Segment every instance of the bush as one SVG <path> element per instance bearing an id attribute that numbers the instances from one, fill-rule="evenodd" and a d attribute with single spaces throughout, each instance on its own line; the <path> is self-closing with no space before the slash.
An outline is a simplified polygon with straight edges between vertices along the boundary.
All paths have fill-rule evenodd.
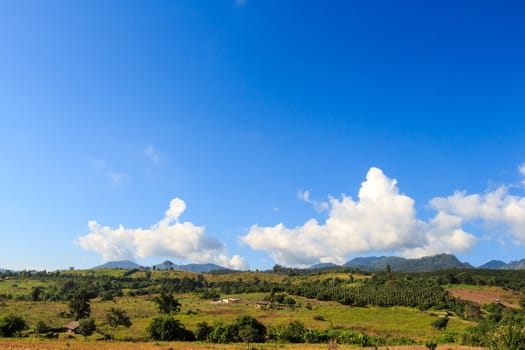
<path id="1" fill-rule="evenodd" d="M 96 329 L 96 325 L 94 320 L 90 318 L 86 319 L 83 319 L 79 321 L 79 325 L 78 329 L 79 333 L 85 337 L 86 338 L 93 334 L 94 333 Z"/>
<path id="2" fill-rule="evenodd" d="M 151 339 L 161 341 L 174 341 L 178 340 L 185 341 L 193 341 L 195 338 L 192 332 L 186 329 L 180 321 L 175 319 L 171 316 L 166 316 L 164 317 L 160 317 L 154 318 L 148 327 L 147 331 Z"/>
<path id="3" fill-rule="evenodd" d="M 442 331 L 445 330 L 448 324 L 449 318 L 447 317 L 442 317 L 432 322 L 432 327 L 434 328 Z"/>
<path id="4" fill-rule="evenodd" d="M 431 340 L 426 342 L 425 341 L 425 345 L 427 349 L 431 350 L 435 350 L 437 347 L 437 342 L 433 340 Z"/>
<path id="5" fill-rule="evenodd" d="M 21 336 L 21 332 L 27 327 L 26 323 L 24 319 L 18 316 L 14 315 L 8 315 L 0 319 L 0 336 L 7 337 Z"/>
<path id="6" fill-rule="evenodd" d="M 254 317 L 245 315 L 237 318 L 233 326 L 236 328 L 237 334 L 236 338 L 239 341 L 250 343 L 250 342 L 261 343 L 265 342 L 266 334 L 266 327 L 256 319 Z"/>
<path id="7" fill-rule="evenodd" d="M 213 327 L 207 324 L 209 323 L 206 322 L 201 322 L 197 324 L 197 328 L 194 334 L 197 341 L 207 341 L 210 335 L 213 330 Z"/>
<path id="8" fill-rule="evenodd" d="M 44 322 L 40 320 L 40 321 L 37 322 L 34 328 L 34 332 L 37 334 L 43 334 L 47 333 L 51 330 L 49 326 Z"/>
<path id="9" fill-rule="evenodd" d="M 220 298 L 220 294 L 216 291 L 210 290 L 203 292 L 200 297 L 202 299 L 218 299 Z"/>
<path id="10" fill-rule="evenodd" d="M 282 337 L 285 340 L 292 343 L 303 343 L 304 341 L 304 334 L 305 328 L 303 324 L 301 322 L 297 321 L 291 321 L 293 322 L 289 323 L 287 327 L 283 330 Z"/>

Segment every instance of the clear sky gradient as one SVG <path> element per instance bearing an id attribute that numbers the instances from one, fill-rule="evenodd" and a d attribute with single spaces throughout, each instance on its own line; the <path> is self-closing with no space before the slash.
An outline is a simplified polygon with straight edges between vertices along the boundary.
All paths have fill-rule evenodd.
<path id="1" fill-rule="evenodd" d="M 235 268 L 268 268 L 278 263 L 300 267 L 322 261 L 343 262 L 355 256 L 388 255 L 418 256 L 448 251 L 477 266 L 491 259 L 512 260 L 525 258 L 525 44 L 525 4 L 521 1 L 273 1 L 267 0 L 179 1 L 20 1 L 0 2 L 0 269 L 39 269 L 88 268 L 112 259 L 132 259 L 147 266 L 168 259 L 177 263 L 212 262 Z"/>

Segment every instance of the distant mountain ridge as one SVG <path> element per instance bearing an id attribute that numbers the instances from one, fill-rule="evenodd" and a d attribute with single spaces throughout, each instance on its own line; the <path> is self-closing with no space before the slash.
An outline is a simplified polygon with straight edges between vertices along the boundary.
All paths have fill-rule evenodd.
<path id="1" fill-rule="evenodd" d="M 224 267 L 214 264 L 209 263 L 207 264 L 193 264 L 179 265 L 175 264 L 169 260 L 167 260 L 162 263 L 152 266 L 152 269 L 159 270 L 178 270 L 194 272 L 201 273 L 205 273 L 213 271 L 225 271 L 229 270 Z M 138 269 L 145 269 L 145 267 L 139 265 L 132 261 L 126 260 L 120 261 L 111 261 L 101 265 L 92 268 L 95 269 L 123 269 L 127 270 Z"/>
<path id="2" fill-rule="evenodd" d="M 512 270 L 525 269 L 525 259 L 522 259 L 518 261 L 512 261 L 504 266 L 499 269 L 505 269 Z"/>
<path id="3" fill-rule="evenodd" d="M 508 265 L 504 262 L 499 260 L 492 260 L 478 267 L 481 269 L 501 269 Z"/>
<path id="4" fill-rule="evenodd" d="M 210 263 L 204 264 L 189 264 L 181 265 L 175 264 L 169 260 L 167 260 L 162 263 L 153 266 L 154 269 L 159 270 L 179 270 L 192 272 L 203 273 L 214 271 L 229 270 L 224 267 L 214 264 Z"/>
<path id="5" fill-rule="evenodd" d="M 388 264 L 393 272 L 428 272 L 447 269 L 469 269 L 475 267 L 466 262 L 462 262 L 455 256 L 451 254 L 438 254 L 436 255 L 414 259 L 392 256 L 386 256 L 356 257 L 342 265 L 338 265 L 333 263 L 320 263 L 310 266 L 309 269 L 318 270 L 344 267 L 357 269 L 370 272 L 379 271 L 384 271 Z M 233 271 L 222 266 L 210 263 L 204 264 L 186 264 L 180 265 L 173 263 L 169 259 L 159 264 L 151 266 L 152 269 L 159 270 L 177 270 L 201 273 L 208 273 L 212 271 Z M 499 260 L 492 260 L 476 268 L 482 269 L 513 270 L 525 269 L 525 258 L 507 263 Z M 105 268 L 112 269 L 145 269 L 145 267 L 128 260 L 121 261 L 112 261 L 95 267 L 92 269 L 101 269 Z M 0 272 L 9 271 L 0 268 Z"/>
<path id="6" fill-rule="evenodd" d="M 525 259 L 520 259 L 522 260 L 513 261 L 506 263 L 502 261 L 498 260 L 492 260 L 482 265 L 478 268 L 485 269 L 509 270 L 518 270 L 525 269 Z"/>
<path id="7" fill-rule="evenodd" d="M 462 262 L 451 254 L 437 254 L 439 255 L 430 256 L 414 259 L 409 259 L 401 257 L 391 256 L 385 256 L 357 257 L 340 266 L 335 264 L 325 263 L 312 265 L 310 269 L 325 269 L 333 267 L 342 267 L 359 269 L 359 270 L 372 272 L 375 271 L 385 271 L 388 264 L 393 272 L 428 272 L 446 269 L 465 268 L 474 268 L 468 263 Z"/>
<path id="8" fill-rule="evenodd" d="M 342 266 L 355 268 L 367 271 L 384 271 L 387 265 L 389 265 L 392 271 L 401 272 L 428 272 L 446 269 L 463 268 L 473 268 L 473 266 L 468 263 L 461 262 L 453 254 L 437 254 L 439 255 L 430 256 L 414 259 L 409 259 L 400 257 L 390 256 L 360 258 L 356 258 L 347 262 Z"/>
<path id="9" fill-rule="evenodd" d="M 323 263 L 312 265 L 309 269 L 325 269 L 341 267 L 348 267 L 370 272 L 377 271 L 384 271 L 389 264 L 392 271 L 401 272 L 428 272 L 446 269 L 469 269 L 475 267 L 466 262 L 462 262 L 455 256 L 451 254 L 436 254 L 438 255 L 424 257 L 415 259 L 410 259 L 393 256 L 383 256 L 357 257 L 349 261 L 342 265 L 338 265 L 330 263 Z M 517 261 L 512 261 L 508 263 L 498 260 L 492 260 L 476 268 L 485 269 L 516 270 L 525 269 L 525 258 Z"/>
<path id="10" fill-rule="evenodd" d="M 340 267 L 341 266 L 333 263 L 317 263 L 319 264 L 315 264 L 311 266 L 310 265 L 310 269 L 324 269 Z"/>
<path id="11" fill-rule="evenodd" d="M 101 265 L 92 268 L 95 269 L 141 269 L 144 267 L 140 265 L 139 265 L 132 261 L 128 260 L 124 260 L 120 261 L 111 261 Z"/>

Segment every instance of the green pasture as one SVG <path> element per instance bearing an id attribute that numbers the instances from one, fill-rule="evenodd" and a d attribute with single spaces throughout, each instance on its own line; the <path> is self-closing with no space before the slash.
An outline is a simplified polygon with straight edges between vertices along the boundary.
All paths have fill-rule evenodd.
<path id="1" fill-rule="evenodd" d="M 297 303 L 296 307 L 286 307 L 264 310 L 256 308 L 256 302 L 261 300 L 268 294 L 262 293 L 252 293 L 250 294 L 225 295 L 221 297 L 241 299 L 239 303 L 217 304 L 207 300 L 202 300 L 197 294 L 184 294 L 176 295 L 182 305 L 181 312 L 176 316 L 189 330 L 195 330 L 199 322 L 213 323 L 219 321 L 227 323 L 231 322 L 241 315 L 251 315 L 267 326 L 285 325 L 294 320 L 304 323 L 305 327 L 313 329 L 323 329 L 333 326 L 340 326 L 369 334 L 380 335 L 386 338 L 407 337 L 420 341 L 440 336 L 440 332 L 430 326 L 437 317 L 428 312 L 422 312 L 416 309 L 401 307 L 382 308 L 374 307 L 359 308 L 346 306 L 333 302 L 327 302 L 293 296 Z M 105 313 L 114 306 L 126 310 L 134 324 L 128 329 L 120 328 L 115 331 L 115 339 L 136 340 L 147 339 L 146 328 L 153 318 L 160 315 L 150 297 L 119 297 L 112 301 L 92 300 L 91 306 L 92 310 L 91 315 L 103 329 Z M 22 316 L 32 328 L 40 319 L 53 327 L 64 326 L 70 319 L 62 317 L 68 310 L 67 302 L 35 302 L 10 300 L 3 302 L 0 307 L 0 317 L 12 313 Z M 452 317 L 447 328 L 451 332 L 462 333 L 473 323 Z M 31 289 L 30 285 L 23 287 Z"/>

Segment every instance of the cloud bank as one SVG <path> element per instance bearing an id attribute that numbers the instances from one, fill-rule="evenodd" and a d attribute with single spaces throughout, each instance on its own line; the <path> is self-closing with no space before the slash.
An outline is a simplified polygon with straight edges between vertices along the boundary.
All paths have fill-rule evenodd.
<path id="1" fill-rule="evenodd" d="M 105 261 L 141 258 L 156 256 L 162 257 L 167 256 L 187 261 L 199 263 L 215 263 L 225 267 L 242 270 L 247 268 L 245 260 L 237 254 L 230 258 L 224 254 L 225 246 L 215 238 L 205 235 L 205 226 L 197 226 L 190 222 L 180 222 L 179 218 L 186 208 L 185 202 L 179 198 L 175 198 L 170 202 L 170 206 L 162 220 L 147 229 L 137 228 L 130 229 L 121 225 L 117 228 L 102 226 L 95 221 L 89 221 L 88 226 L 90 232 L 79 238 L 77 242 L 83 249 L 90 250 L 100 253 Z"/>
<path id="2" fill-rule="evenodd" d="M 399 191 L 396 180 L 388 178 L 381 169 L 373 167 L 368 172 L 365 180 L 361 185 L 357 200 L 343 195 L 341 199 L 331 198 L 328 206 L 329 214 L 325 223 L 319 223 L 316 219 L 311 219 L 301 226 L 293 228 L 286 227 L 281 223 L 272 227 L 252 226 L 249 231 L 241 240 L 253 249 L 269 252 L 276 263 L 291 266 L 305 266 L 319 262 L 330 262 L 343 263 L 349 255 L 373 251 L 393 252 L 405 256 L 413 257 L 445 252 L 464 252 L 472 248 L 476 241 L 476 237 L 462 229 L 463 217 L 444 206 L 440 207 L 436 206 L 437 214 L 427 222 L 418 220 L 413 199 Z M 309 194 L 304 192 L 301 199 L 309 201 Z"/>

